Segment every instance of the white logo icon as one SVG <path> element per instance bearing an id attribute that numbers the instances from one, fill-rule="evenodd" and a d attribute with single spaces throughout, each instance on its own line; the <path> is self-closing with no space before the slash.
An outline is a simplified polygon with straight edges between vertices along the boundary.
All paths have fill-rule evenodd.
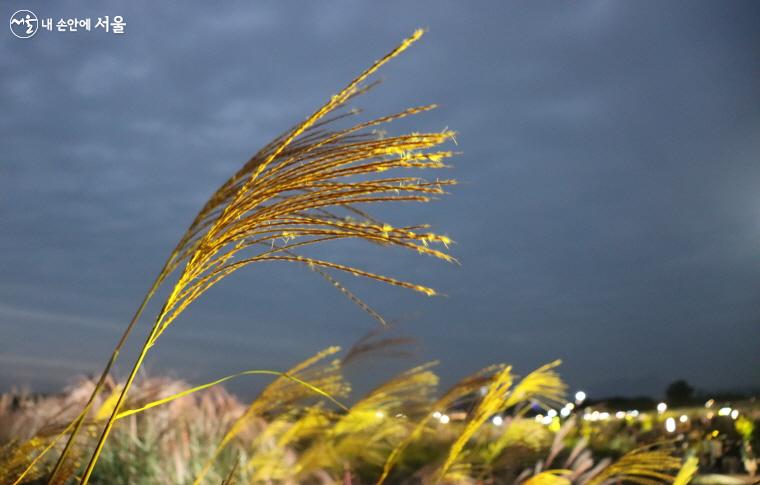
<path id="1" fill-rule="evenodd" d="M 29 38 L 35 35 L 38 29 L 38 18 L 32 11 L 26 10 L 18 10 L 11 16 L 10 23 L 10 29 L 14 36 L 21 38 Z"/>

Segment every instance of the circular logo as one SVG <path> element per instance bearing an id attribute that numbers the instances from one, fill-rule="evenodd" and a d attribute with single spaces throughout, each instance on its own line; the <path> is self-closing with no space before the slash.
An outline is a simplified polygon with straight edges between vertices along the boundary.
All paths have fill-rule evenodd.
<path id="1" fill-rule="evenodd" d="M 38 19 L 34 12 L 27 10 L 18 10 L 10 17 L 10 29 L 14 36 L 21 38 L 29 38 L 35 35 L 38 29 Z"/>

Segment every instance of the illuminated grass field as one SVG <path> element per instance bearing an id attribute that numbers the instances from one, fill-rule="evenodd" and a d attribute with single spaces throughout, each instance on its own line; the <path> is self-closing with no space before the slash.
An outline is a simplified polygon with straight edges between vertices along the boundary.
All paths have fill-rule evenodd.
<path id="1" fill-rule="evenodd" d="M 347 105 L 376 85 L 370 79 L 376 71 L 410 47 L 424 34 L 420 29 L 354 79 L 314 113 L 257 152 L 208 199 L 168 257 L 99 376 L 78 383 L 57 395 L 5 394 L 0 401 L 0 483 L 186 484 L 279 483 L 351 484 L 380 483 L 512 484 L 565 484 L 662 483 L 687 484 L 704 468 L 716 469 L 714 446 L 728 435 L 744 450 L 732 469 L 741 477 L 754 473 L 758 411 L 755 402 L 719 402 L 691 408 L 619 409 L 572 395 L 561 377 L 559 360 L 535 369 L 515 369 L 505 361 L 477 370 L 448 388 L 440 388 L 434 362 L 421 362 L 357 397 L 345 372 L 358 362 L 385 358 L 385 352 L 407 344 L 406 340 L 385 335 L 385 319 L 339 280 L 343 275 L 365 278 L 432 297 L 438 295 L 436 288 L 309 255 L 310 247 L 346 240 L 407 250 L 429 259 L 458 264 L 450 252 L 453 239 L 422 224 L 396 225 L 370 214 L 376 206 L 431 202 L 445 195 L 457 182 L 441 175 L 459 149 L 454 130 L 387 135 L 382 129 L 395 120 L 423 114 L 436 106 L 419 106 L 344 127 L 361 113 Z M 161 338 L 171 325 L 181 325 L 181 316 L 213 286 L 239 269 L 253 270 L 263 262 L 294 263 L 314 271 L 377 323 L 379 329 L 345 351 L 333 346 L 286 369 L 252 369 L 208 383 L 192 383 L 141 375 L 146 358 L 161 350 Z M 126 376 L 115 379 L 111 373 L 131 333 L 160 287 L 169 292 Z M 266 388 L 250 402 L 243 402 L 224 390 L 226 380 L 267 378 Z"/>

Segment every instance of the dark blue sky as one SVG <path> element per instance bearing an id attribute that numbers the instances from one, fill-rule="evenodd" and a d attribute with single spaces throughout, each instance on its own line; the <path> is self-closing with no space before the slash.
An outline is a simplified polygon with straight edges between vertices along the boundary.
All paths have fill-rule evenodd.
<path id="1" fill-rule="evenodd" d="M 25 5 L 42 18 L 124 16 L 126 34 L 41 32 L 27 41 L 0 34 L 0 143 L 0 389 L 21 385 L 54 390 L 78 374 L 97 371 L 173 245 L 211 192 L 259 147 L 303 117 L 418 26 L 430 28 L 423 40 L 381 72 L 386 83 L 359 103 L 371 117 L 434 101 L 442 108 L 398 127 L 419 130 L 457 129 L 461 155 L 450 174 L 463 182 L 442 202 L 386 212 L 391 220 L 427 221 L 457 241 L 453 249 L 461 268 L 417 256 L 355 249 L 331 258 L 433 286 L 448 297 L 430 298 L 352 278 L 342 281 L 420 344 L 416 359 L 363 371 L 376 376 L 423 359 L 439 358 L 445 383 L 495 361 L 512 363 L 520 373 L 559 357 L 565 361 L 561 371 L 573 388 L 582 387 L 594 394 L 661 393 L 669 381 L 684 377 L 699 388 L 751 387 L 760 384 L 760 162 L 760 4 L 753 2 L 409 2 L 305 1 L 215 2 L 24 2 L 3 2 L 4 18 Z M 300 267 L 269 265 L 241 271 L 205 295 L 160 340 L 147 364 L 150 372 L 168 372 L 198 382 L 248 368 L 284 368 L 331 344 L 347 346 L 377 324 L 315 275 Z M 242 381 L 234 389 L 246 394 L 255 382 Z M 146 318 L 134 343 L 148 330 Z"/>

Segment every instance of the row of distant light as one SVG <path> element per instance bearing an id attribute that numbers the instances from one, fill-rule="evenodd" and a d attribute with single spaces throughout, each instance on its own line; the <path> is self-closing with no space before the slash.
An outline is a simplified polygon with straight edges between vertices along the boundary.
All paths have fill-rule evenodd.
<path id="1" fill-rule="evenodd" d="M 437 419 L 441 424 L 448 424 L 451 419 L 449 415 L 436 411 L 432 413 L 433 418 Z M 496 426 L 502 426 L 503 422 L 504 422 L 502 417 L 498 415 L 492 417 L 492 424 Z"/>
<path id="2" fill-rule="evenodd" d="M 734 420 L 738 419 L 739 413 L 738 409 L 733 409 L 729 407 L 723 407 L 718 410 L 718 416 L 730 416 Z M 668 417 L 665 421 L 665 428 L 667 432 L 672 433 L 676 431 L 676 420 L 672 417 Z M 679 422 L 684 423 L 688 422 L 688 417 L 685 415 L 681 415 L 679 418 Z"/>
<path id="3" fill-rule="evenodd" d="M 546 425 L 551 424 L 554 418 L 559 415 L 567 419 L 576 405 L 568 401 L 558 413 L 555 409 L 549 409 L 546 416 L 539 414 L 535 417 L 536 421 Z M 589 421 L 604 421 L 611 418 L 611 414 L 607 412 L 594 411 L 583 415 L 583 419 Z M 614 416 L 618 419 L 632 418 L 636 418 L 640 416 L 639 410 L 617 411 Z M 718 416 L 729 416 L 734 420 L 738 419 L 739 411 L 728 407 L 723 407 L 718 410 Z M 450 417 L 449 415 L 436 411 L 431 415 L 442 424 L 446 424 L 450 422 Z M 676 422 L 674 417 L 668 417 L 665 422 L 665 427 L 668 432 L 674 432 L 676 428 Z M 587 397 L 585 391 L 579 391 L 575 393 L 575 402 L 580 405 Z M 656 407 L 658 414 L 662 414 L 669 408 L 665 402 L 660 402 Z M 504 421 L 501 416 L 497 415 L 492 418 L 492 424 L 496 426 L 501 426 Z M 687 415 L 681 415 L 678 419 L 679 422 L 686 423 L 689 419 Z M 710 408 L 714 404 L 714 400 L 710 399 L 704 406 Z"/>

